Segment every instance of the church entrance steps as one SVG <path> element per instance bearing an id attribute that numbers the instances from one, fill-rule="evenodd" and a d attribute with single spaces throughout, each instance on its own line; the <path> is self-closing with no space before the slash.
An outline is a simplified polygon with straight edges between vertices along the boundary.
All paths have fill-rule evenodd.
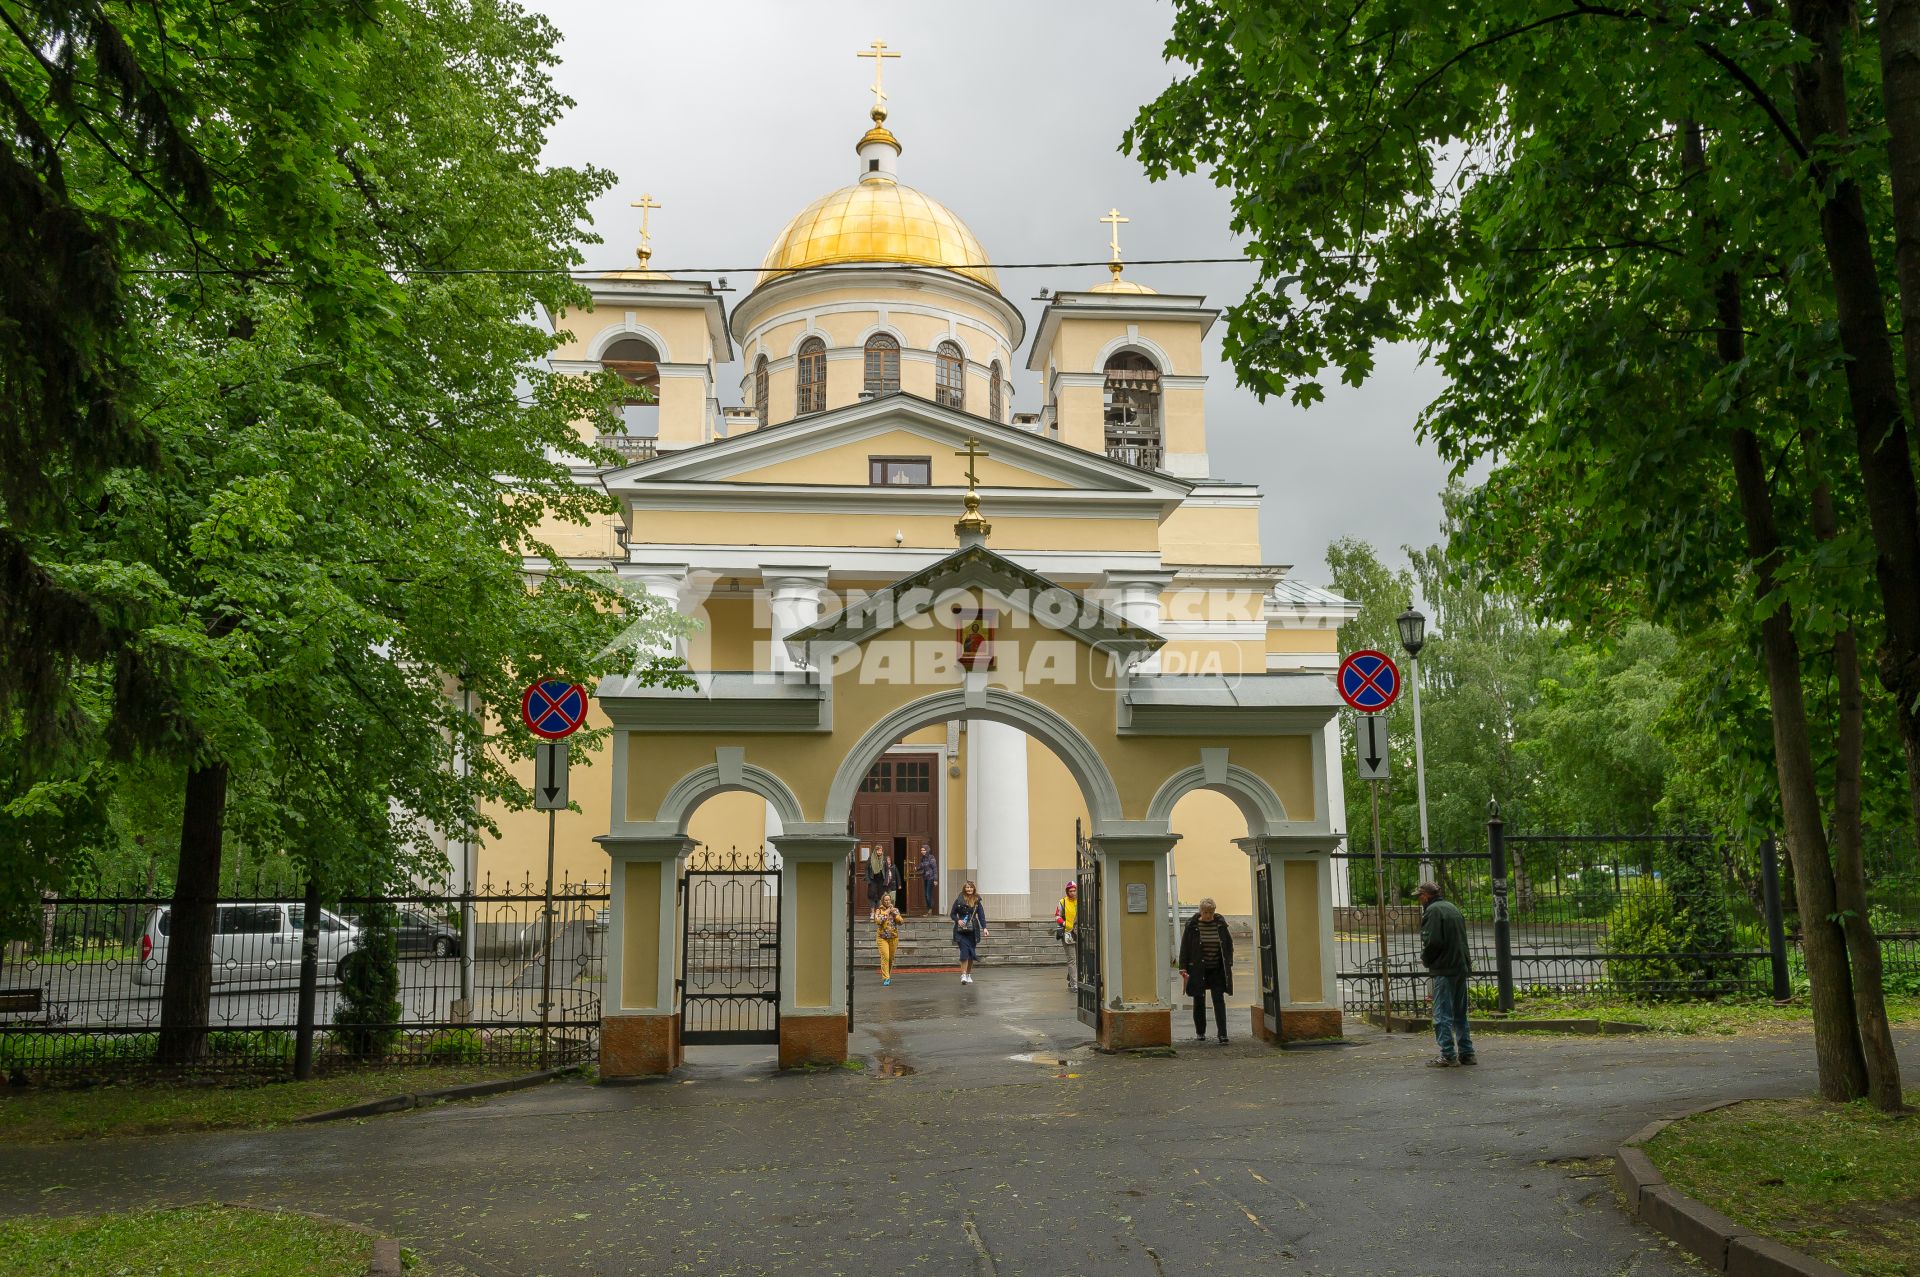
<path id="1" fill-rule="evenodd" d="M 1061 944 L 1054 939 L 1054 924 L 1049 920 L 1025 920 L 1009 922 L 989 922 L 987 938 L 979 947 L 981 965 L 1016 966 L 1064 965 L 1065 957 Z M 932 918 L 910 918 L 903 925 L 894 960 L 896 968 L 957 966 L 957 951 L 952 942 L 952 923 L 944 917 Z M 878 951 L 872 924 L 862 916 L 855 926 L 855 967 L 867 972 L 878 968 Z"/>

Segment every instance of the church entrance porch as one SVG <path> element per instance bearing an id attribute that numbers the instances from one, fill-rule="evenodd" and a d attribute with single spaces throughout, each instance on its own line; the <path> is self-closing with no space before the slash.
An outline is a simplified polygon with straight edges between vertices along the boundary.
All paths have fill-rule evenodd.
<path id="1" fill-rule="evenodd" d="M 613 724 L 613 825 L 600 841 L 614 863 L 604 1074 L 659 1072 L 678 1063 L 679 1042 L 666 1051 L 631 1049 L 682 1023 L 682 990 L 671 979 L 681 925 L 674 887 L 693 844 L 686 831 L 695 809 L 714 795 L 746 790 L 767 802 L 777 888 L 778 1058 L 784 1066 L 846 1059 L 857 974 L 849 935 L 865 921 L 855 883 L 865 815 L 869 855 L 895 856 L 923 825 L 937 838 L 918 787 L 940 773 L 938 748 L 915 748 L 917 732 L 1005 731 L 1025 758 L 1028 735 L 1057 760 L 1066 779 L 1029 801 L 1059 807 L 1074 790 L 1087 819 L 1084 844 L 1065 843 L 1057 882 L 1082 880 L 1082 939 L 1092 940 L 1088 1028 L 1110 1050 L 1169 1044 L 1175 997 L 1168 861 L 1181 837 L 1174 808 L 1198 790 L 1222 796 L 1238 811 L 1248 835 L 1238 841 L 1248 901 L 1262 861 L 1276 936 L 1268 948 L 1279 1014 L 1259 1013 L 1262 1037 L 1319 1036 L 1339 1030 L 1326 859 L 1339 837 L 1328 824 L 1328 724 L 1339 702 L 1321 675 L 1247 674 L 1232 681 L 1139 671 L 1162 640 L 1121 616 L 976 543 L 784 639 L 797 667 L 782 674 L 707 673 L 692 687 L 658 687 L 619 677 L 603 681 L 598 699 Z M 955 659 L 957 644 L 982 616 L 991 620 L 970 664 Z M 875 783 L 876 764 L 890 758 L 888 790 Z M 941 899 L 961 884 L 949 869 Z M 1064 969 L 1056 968 L 1060 1000 L 1067 1002 Z M 980 883 L 993 920 L 993 890 Z"/>

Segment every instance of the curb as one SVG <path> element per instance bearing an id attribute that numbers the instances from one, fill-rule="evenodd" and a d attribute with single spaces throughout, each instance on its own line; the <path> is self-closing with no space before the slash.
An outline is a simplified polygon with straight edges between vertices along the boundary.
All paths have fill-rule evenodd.
<path id="1" fill-rule="evenodd" d="M 1728 1274 L 1732 1277 L 1848 1277 L 1842 1270 L 1753 1232 L 1667 1184 L 1640 1146 L 1678 1121 L 1745 1102 L 1738 1099 L 1700 1105 L 1646 1124 L 1615 1151 L 1615 1177 L 1628 1213 L 1700 1259 L 1708 1271 Z"/>
<path id="2" fill-rule="evenodd" d="M 478 1098 L 532 1087 L 582 1070 L 586 1065 L 573 1064 L 501 1080 L 468 1084 L 392 1096 L 307 1115 L 294 1119 L 299 1124 L 315 1123 L 364 1117 L 409 1110 L 436 1101 Z"/>
<path id="3" fill-rule="evenodd" d="M 1470 1019 L 1470 1030 L 1474 1035 L 1525 1032 L 1540 1032 L 1573 1035 L 1621 1035 L 1653 1032 L 1652 1027 L 1638 1022 L 1610 1021 L 1594 1019 L 1501 1019 L 1474 1017 Z M 1380 1016 L 1376 1013 L 1368 1013 L 1363 1017 L 1364 1021 L 1377 1027 L 1385 1027 L 1388 1032 L 1425 1032 L 1431 1030 L 1431 1019 L 1424 1017 L 1393 1016 L 1390 1028 L 1382 1025 Z"/>
<path id="4" fill-rule="evenodd" d="M 370 1241 L 370 1253 L 367 1277 L 401 1277 L 404 1271 L 399 1240 L 385 1236 L 370 1227 L 322 1213 L 289 1207 L 265 1206 L 243 1202 L 227 1201 L 214 1204 L 224 1207 L 272 1215 L 293 1215 L 363 1235 Z"/>

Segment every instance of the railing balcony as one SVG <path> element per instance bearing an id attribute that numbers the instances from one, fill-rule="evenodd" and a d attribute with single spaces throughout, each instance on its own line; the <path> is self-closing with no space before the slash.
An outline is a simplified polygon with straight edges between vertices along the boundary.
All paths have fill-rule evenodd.
<path id="1" fill-rule="evenodd" d="M 1108 458 L 1118 463 L 1145 470 L 1158 470 L 1163 467 L 1163 447 L 1158 442 L 1122 442 L 1110 440 L 1106 443 L 1105 452 Z"/>
<path id="2" fill-rule="evenodd" d="M 651 436 L 639 436 L 623 434 L 610 434 L 600 433 L 595 440 L 599 446 L 617 452 L 627 463 L 635 463 L 654 459 L 658 454 L 657 439 Z"/>

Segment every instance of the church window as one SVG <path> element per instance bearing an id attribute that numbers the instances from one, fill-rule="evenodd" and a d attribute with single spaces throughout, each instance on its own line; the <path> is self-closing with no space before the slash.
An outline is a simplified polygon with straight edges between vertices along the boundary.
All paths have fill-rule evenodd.
<path id="1" fill-rule="evenodd" d="M 964 409 L 964 385 L 965 363 L 964 355 L 958 345 L 952 342 L 943 342 L 936 348 L 936 402 L 957 409 Z"/>
<path id="2" fill-rule="evenodd" d="M 1106 364 L 1103 397 L 1105 428 L 1105 451 L 1110 459 L 1142 469 L 1161 469 L 1164 461 L 1161 419 L 1161 394 L 1160 371 L 1147 357 L 1136 352 L 1122 352 L 1111 357 Z"/>
<path id="3" fill-rule="evenodd" d="M 826 406 L 826 363 L 824 341 L 814 336 L 803 342 L 798 350 L 796 392 L 796 414 L 803 415 L 823 411 Z"/>
<path id="4" fill-rule="evenodd" d="M 864 392 L 868 397 L 897 393 L 900 389 L 900 347 L 896 338 L 882 332 L 870 338 L 865 347 Z"/>
<path id="5" fill-rule="evenodd" d="M 931 481 L 930 472 L 930 457 L 870 457 L 870 484 L 885 486 L 929 486 Z"/>
<path id="6" fill-rule="evenodd" d="M 764 427 L 769 424 L 769 364 L 765 355 L 761 355 L 756 362 L 754 376 L 754 404 L 758 426 Z"/>
<path id="7" fill-rule="evenodd" d="M 628 403 L 656 402 L 659 383 L 658 356 L 656 348 L 646 340 L 632 336 L 619 338 L 602 353 L 601 362 L 604 369 L 618 374 L 630 385 L 637 388 L 637 393 L 624 401 Z"/>
<path id="8" fill-rule="evenodd" d="M 1001 362 L 995 359 L 990 367 L 989 402 L 988 417 L 998 423 L 1002 420 L 1004 407 L 1003 372 Z"/>

